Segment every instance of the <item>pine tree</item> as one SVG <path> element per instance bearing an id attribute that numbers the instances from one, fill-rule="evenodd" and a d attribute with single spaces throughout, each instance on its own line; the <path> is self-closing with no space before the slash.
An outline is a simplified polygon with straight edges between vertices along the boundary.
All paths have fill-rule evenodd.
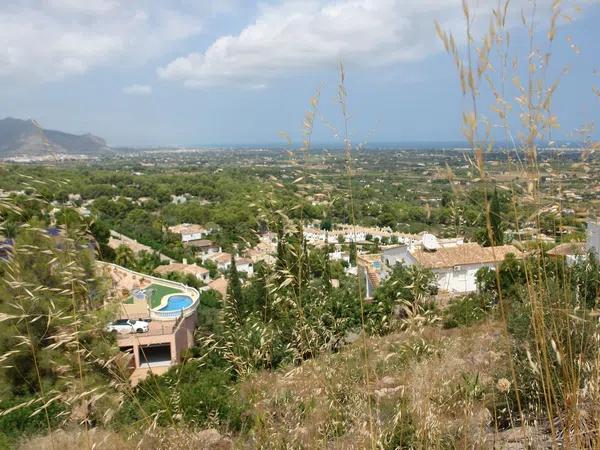
<path id="1" fill-rule="evenodd" d="M 286 256 L 283 227 L 280 222 L 277 231 L 277 254 L 276 269 L 279 274 L 287 266 L 286 261 Z"/>
<path id="2" fill-rule="evenodd" d="M 349 249 L 349 261 L 351 266 L 356 266 L 357 262 L 357 248 L 356 244 L 353 240 L 350 244 Z"/>
<path id="3" fill-rule="evenodd" d="M 504 232 L 502 219 L 501 214 L 501 207 L 500 200 L 497 189 L 495 189 L 490 202 L 490 218 L 491 236 L 492 242 L 490 242 L 490 245 L 502 245 L 504 242 Z"/>
<path id="4" fill-rule="evenodd" d="M 242 285 L 236 265 L 235 261 L 235 257 L 232 253 L 231 262 L 229 270 L 229 282 L 227 288 L 227 296 L 228 300 L 237 305 L 241 305 L 243 301 Z"/>
<path id="5" fill-rule="evenodd" d="M 324 254 L 324 260 L 322 277 L 325 288 L 327 292 L 331 292 L 332 287 L 331 278 L 331 269 L 330 262 L 329 253 L 326 248 L 326 250 Z"/>

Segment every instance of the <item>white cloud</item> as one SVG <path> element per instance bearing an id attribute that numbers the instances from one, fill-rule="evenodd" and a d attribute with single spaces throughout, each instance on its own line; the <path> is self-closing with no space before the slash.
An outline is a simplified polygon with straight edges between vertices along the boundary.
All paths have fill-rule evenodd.
<path id="1" fill-rule="evenodd" d="M 87 13 L 100 14 L 108 12 L 118 6 L 118 2 L 114 0 L 45 0 L 48 6 L 56 10 L 75 13 Z"/>
<path id="2" fill-rule="evenodd" d="M 128 95 L 143 95 L 141 96 L 153 94 L 152 93 L 152 87 L 148 85 L 132 84 L 134 85 L 127 86 L 123 88 L 123 93 L 127 94 Z"/>
<path id="3" fill-rule="evenodd" d="M 456 30 L 459 37 L 464 36 L 464 22 L 461 0 L 285 0 L 276 6 L 264 6 L 255 22 L 245 28 L 237 35 L 223 36 L 215 40 L 204 53 L 195 52 L 175 59 L 165 66 L 158 69 L 158 76 L 163 79 L 181 81 L 188 87 L 200 87 L 223 84 L 262 85 L 266 80 L 313 69 L 334 66 L 341 60 L 348 64 L 366 67 L 375 67 L 398 63 L 417 61 L 441 50 L 441 45 L 434 30 L 434 19 L 438 19 L 444 28 Z M 479 17 L 478 25 L 486 29 L 490 10 L 497 5 L 497 0 L 478 0 L 471 13 Z M 520 7 L 530 5 L 529 0 L 513 0 L 512 5 L 515 16 L 520 16 Z"/>
<path id="4" fill-rule="evenodd" d="M 172 48 L 178 42 L 198 34 L 201 30 L 202 14 L 187 14 L 183 11 L 165 9 L 165 3 L 153 0 L 41 0 L 14 0 L 0 7 L 0 76 L 18 81 L 29 81 L 40 82 L 58 80 L 71 75 L 78 75 L 101 66 L 134 64 L 143 62 Z"/>

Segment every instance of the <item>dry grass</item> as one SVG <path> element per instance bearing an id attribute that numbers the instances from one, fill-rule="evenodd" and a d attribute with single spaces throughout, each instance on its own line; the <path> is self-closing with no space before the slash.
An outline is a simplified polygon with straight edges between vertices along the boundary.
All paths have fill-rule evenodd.
<path id="1" fill-rule="evenodd" d="M 362 343 L 358 342 L 336 354 L 322 356 L 291 370 L 257 374 L 244 383 L 241 392 L 253 404 L 248 413 L 253 419 L 254 426 L 250 433 L 236 438 L 236 444 L 245 448 L 365 448 L 370 445 L 368 395 L 370 391 L 373 406 L 374 432 L 378 447 L 387 448 L 394 440 L 420 448 L 442 447 L 441 443 L 481 443 L 490 431 L 491 417 L 484 404 L 486 393 L 492 392 L 497 381 L 496 374 L 506 369 L 508 343 L 498 323 L 488 322 L 476 327 L 465 329 L 445 330 L 435 327 L 426 327 L 419 332 L 404 332 L 367 340 L 371 385 L 366 389 L 362 367 L 364 363 Z M 464 386 L 477 378 L 477 386 Z"/>
<path id="2" fill-rule="evenodd" d="M 198 431 L 184 428 L 180 429 L 166 428 L 158 430 L 151 430 L 143 435 L 136 434 L 125 436 L 96 428 L 90 430 L 89 436 L 79 429 L 61 430 L 53 432 L 51 436 L 44 436 L 31 439 L 21 444 L 19 450 L 48 450 L 56 448 L 62 450 L 77 450 L 89 447 L 98 450 L 162 450 L 171 449 L 194 450 L 198 449 L 223 450 L 232 448 L 232 441 L 213 429 Z"/>

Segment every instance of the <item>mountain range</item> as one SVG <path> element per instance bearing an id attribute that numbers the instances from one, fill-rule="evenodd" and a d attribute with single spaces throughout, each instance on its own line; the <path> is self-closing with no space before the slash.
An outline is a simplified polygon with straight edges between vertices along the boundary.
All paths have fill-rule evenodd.
<path id="1" fill-rule="evenodd" d="M 77 155 L 96 156 L 114 152 L 106 143 L 104 139 L 90 134 L 76 135 L 54 130 L 43 129 L 37 121 L 31 119 L 25 120 L 8 117 L 0 121 L 0 157 L 25 156 L 70 155 Z"/>

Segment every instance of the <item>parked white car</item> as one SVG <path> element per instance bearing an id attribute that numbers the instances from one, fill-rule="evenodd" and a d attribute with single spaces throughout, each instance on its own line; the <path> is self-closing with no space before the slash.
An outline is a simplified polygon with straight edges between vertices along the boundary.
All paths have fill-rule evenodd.
<path id="1" fill-rule="evenodd" d="M 144 333 L 149 331 L 149 323 L 145 321 L 128 319 L 119 319 L 110 324 L 106 327 L 106 331 L 111 332 L 122 334 L 134 333 Z"/>

